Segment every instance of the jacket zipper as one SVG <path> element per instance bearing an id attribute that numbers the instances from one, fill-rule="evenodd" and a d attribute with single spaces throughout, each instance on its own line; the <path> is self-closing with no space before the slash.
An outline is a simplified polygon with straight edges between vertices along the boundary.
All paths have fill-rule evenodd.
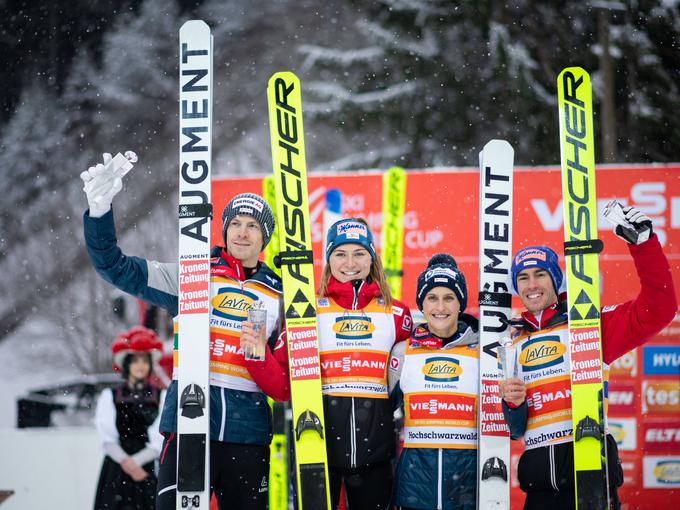
<path id="1" fill-rule="evenodd" d="M 559 488 L 557 484 L 556 477 L 555 461 L 554 450 L 554 445 L 549 445 L 549 463 L 550 481 L 552 486 L 554 490 L 559 492 Z"/>
<path id="2" fill-rule="evenodd" d="M 356 461 L 357 453 L 356 428 L 355 411 L 355 401 L 353 396 L 351 402 L 350 429 L 350 460 L 351 468 L 357 468 L 357 459 Z M 359 292 L 363 284 L 363 280 L 354 280 L 352 283 L 354 292 L 354 296 L 352 304 L 352 310 L 356 310 L 358 305 Z"/>
<path id="3" fill-rule="evenodd" d="M 351 403 L 350 426 L 351 429 L 350 434 L 350 460 L 351 468 L 357 468 L 357 462 L 356 457 L 357 453 L 356 442 L 356 429 L 355 412 L 354 397 L 351 397 Z"/>
<path id="4" fill-rule="evenodd" d="M 441 510 L 443 508 L 442 499 L 443 486 L 442 471 L 443 473 L 442 466 L 442 448 L 438 448 L 438 461 L 437 484 L 437 510 Z"/>

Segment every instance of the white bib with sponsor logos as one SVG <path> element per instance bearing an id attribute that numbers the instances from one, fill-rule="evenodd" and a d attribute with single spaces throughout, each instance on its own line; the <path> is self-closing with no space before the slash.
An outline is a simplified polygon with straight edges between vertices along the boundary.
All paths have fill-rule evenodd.
<path id="1" fill-rule="evenodd" d="M 387 371 L 388 357 L 396 337 L 395 326 L 392 310 L 386 307 L 381 298 L 374 298 L 363 310 L 347 310 L 339 306 L 331 298 L 317 298 L 317 315 L 320 349 L 322 384 L 323 395 L 368 397 L 367 398 L 388 398 Z"/>
<path id="2" fill-rule="evenodd" d="M 210 384 L 231 389 L 253 392 L 261 391 L 250 375 L 245 365 L 244 355 L 240 345 L 241 322 L 246 319 L 248 310 L 254 301 L 259 300 L 264 303 L 263 308 L 267 310 L 266 338 L 270 337 L 274 331 L 279 328 L 280 314 L 279 293 L 256 281 L 241 282 L 232 278 L 220 276 L 212 276 L 210 288 L 210 371 L 209 376 Z M 175 369 L 177 359 L 175 355 Z"/>
<path id="3" fill-rule="evenodd" d="M 400 386 L 404 396 L 404 447 L 413 448 L 430 448 L 475 449 L 478 444 L 477 420 L 479 351 L 477 347 L 462 346 L 445 349 L 407 346 L 400 379 Z"/>
<path id="4" fill-rule="evenodd" d="M 524 437 L 526 449 L 530 449 L 555 444 L 566 443 L 572 441 L 571 386 L 569 370 L 571 359 L 568 347 L 568 326 L 565 324 L 531 334 L 523 334 L 513 340 L 518 352 L 518 377 L 525 383 L 527 391 L 528 418 L 526 431 Z M 608 366 L 605 365 L 604 375 L 606 380 L 608 376 Z"/>

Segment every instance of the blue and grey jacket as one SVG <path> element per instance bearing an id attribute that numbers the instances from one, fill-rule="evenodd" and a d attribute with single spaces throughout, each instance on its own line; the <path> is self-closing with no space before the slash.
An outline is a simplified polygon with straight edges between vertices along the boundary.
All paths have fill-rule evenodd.
<path id="1" fill-rule="evenodd" d="M 88 253 L 97 272 L 107 281 L 121 290 L 138 298 L 166 309 L 175 317 L 178 311 L 178 263 L 162 263 L 124 254 L 117 244 L 113 213 L 110 211 L 100 218 L 90 218 L 88 211 L 84 215 L 84 234 Z M 210 385 L 210 430 L 211 440 L 244 444 L 269 445 L 272 435 L 272 418 L 266 395 L 261 392 L 249 392 Z M 173 381 L 168 389 L 160 425 L 160 432 L 173 432 L 177 430 L 177 382 Z M 280 279 L 262 262 L 255 273 L 248 278 L 261 281 L 271 288 L 281 290 Z M 225 261 L 217 259 L 212 264 L 226 265 Z"/>
<path id="2" fill-rule="evenodd" d="M 474 510 L 476 506 L 477 462 L 477 449 L 412 448 L 402 448 L 397 468 L 395 488 L 395 502 L 396 506 L 445 510 Z M 473 345 L 478 343 L 478 322 L 475 317 L 462 313 L 458 320 L 458 330 L 450 339 L 442 339 L 443 349 L 447 346 Z M 403 406 L 403 395 L 399 386 L 400 370 L 389 370 L 388 375 L 392 400 L 397 407 Z M 399 361 L 389 365 L 402 367 L 406 341 L 394 346 L 391 357 Z M 427 327 L 421 324 L 420 328 Z"/>

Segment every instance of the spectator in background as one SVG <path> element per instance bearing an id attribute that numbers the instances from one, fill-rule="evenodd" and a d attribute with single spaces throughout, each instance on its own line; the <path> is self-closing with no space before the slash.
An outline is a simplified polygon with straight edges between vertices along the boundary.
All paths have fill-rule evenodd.
<path id="1" fill-rule="evenodd" d="M 112 347 L 114 369 L 121 371 L 123 380 L 118 386 L 104 390 L 100 395 L 96 407 L 95 424 L 105 455 L 96 492 L 94 510 L 126 510 L 132 508 L 139 510 L 153 510 L 155 506 L 157 479 L 154 470 L 154 462 L 159 456 L 163 439 L 159 431 L 159 417 L 164 393 L 151 383 L 152 367 L 162 354 L 162 343 L 152 330 L 140 326 L 136 326 L 115 338 Z"/>

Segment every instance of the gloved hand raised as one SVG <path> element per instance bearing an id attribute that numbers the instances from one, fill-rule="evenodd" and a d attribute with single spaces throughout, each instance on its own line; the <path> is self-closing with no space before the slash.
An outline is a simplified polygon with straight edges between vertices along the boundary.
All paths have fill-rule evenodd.
<path id="1" fill-rule="evenodd" d="M 653 230 L 652 223 L 649 217 L 637 208 L 633 206 L 623 206 L 614 199 L 605 206 L 604 214 L 605 218 L 615 225 L 614 232 L 617 236 L 629 243 L 639 245 L 646 241 L 651 237 Z"/>
<path id="2" fill-rule="evenodd" d="M 99 218 L 110 210 L 112 198 L 122 189 L 122 177 L 132 169 L 133 165 L 137 160 L 136 154 L 131 151 L 127 151 L 124 156 L 118 152 L 114 158 L 108 153 L 103 154 L 103 163 L 98 164 L 81 173 L 80 176 L 84 183 L 84 187 L 90 211 L 90 217 L 95 218 Z"/>

